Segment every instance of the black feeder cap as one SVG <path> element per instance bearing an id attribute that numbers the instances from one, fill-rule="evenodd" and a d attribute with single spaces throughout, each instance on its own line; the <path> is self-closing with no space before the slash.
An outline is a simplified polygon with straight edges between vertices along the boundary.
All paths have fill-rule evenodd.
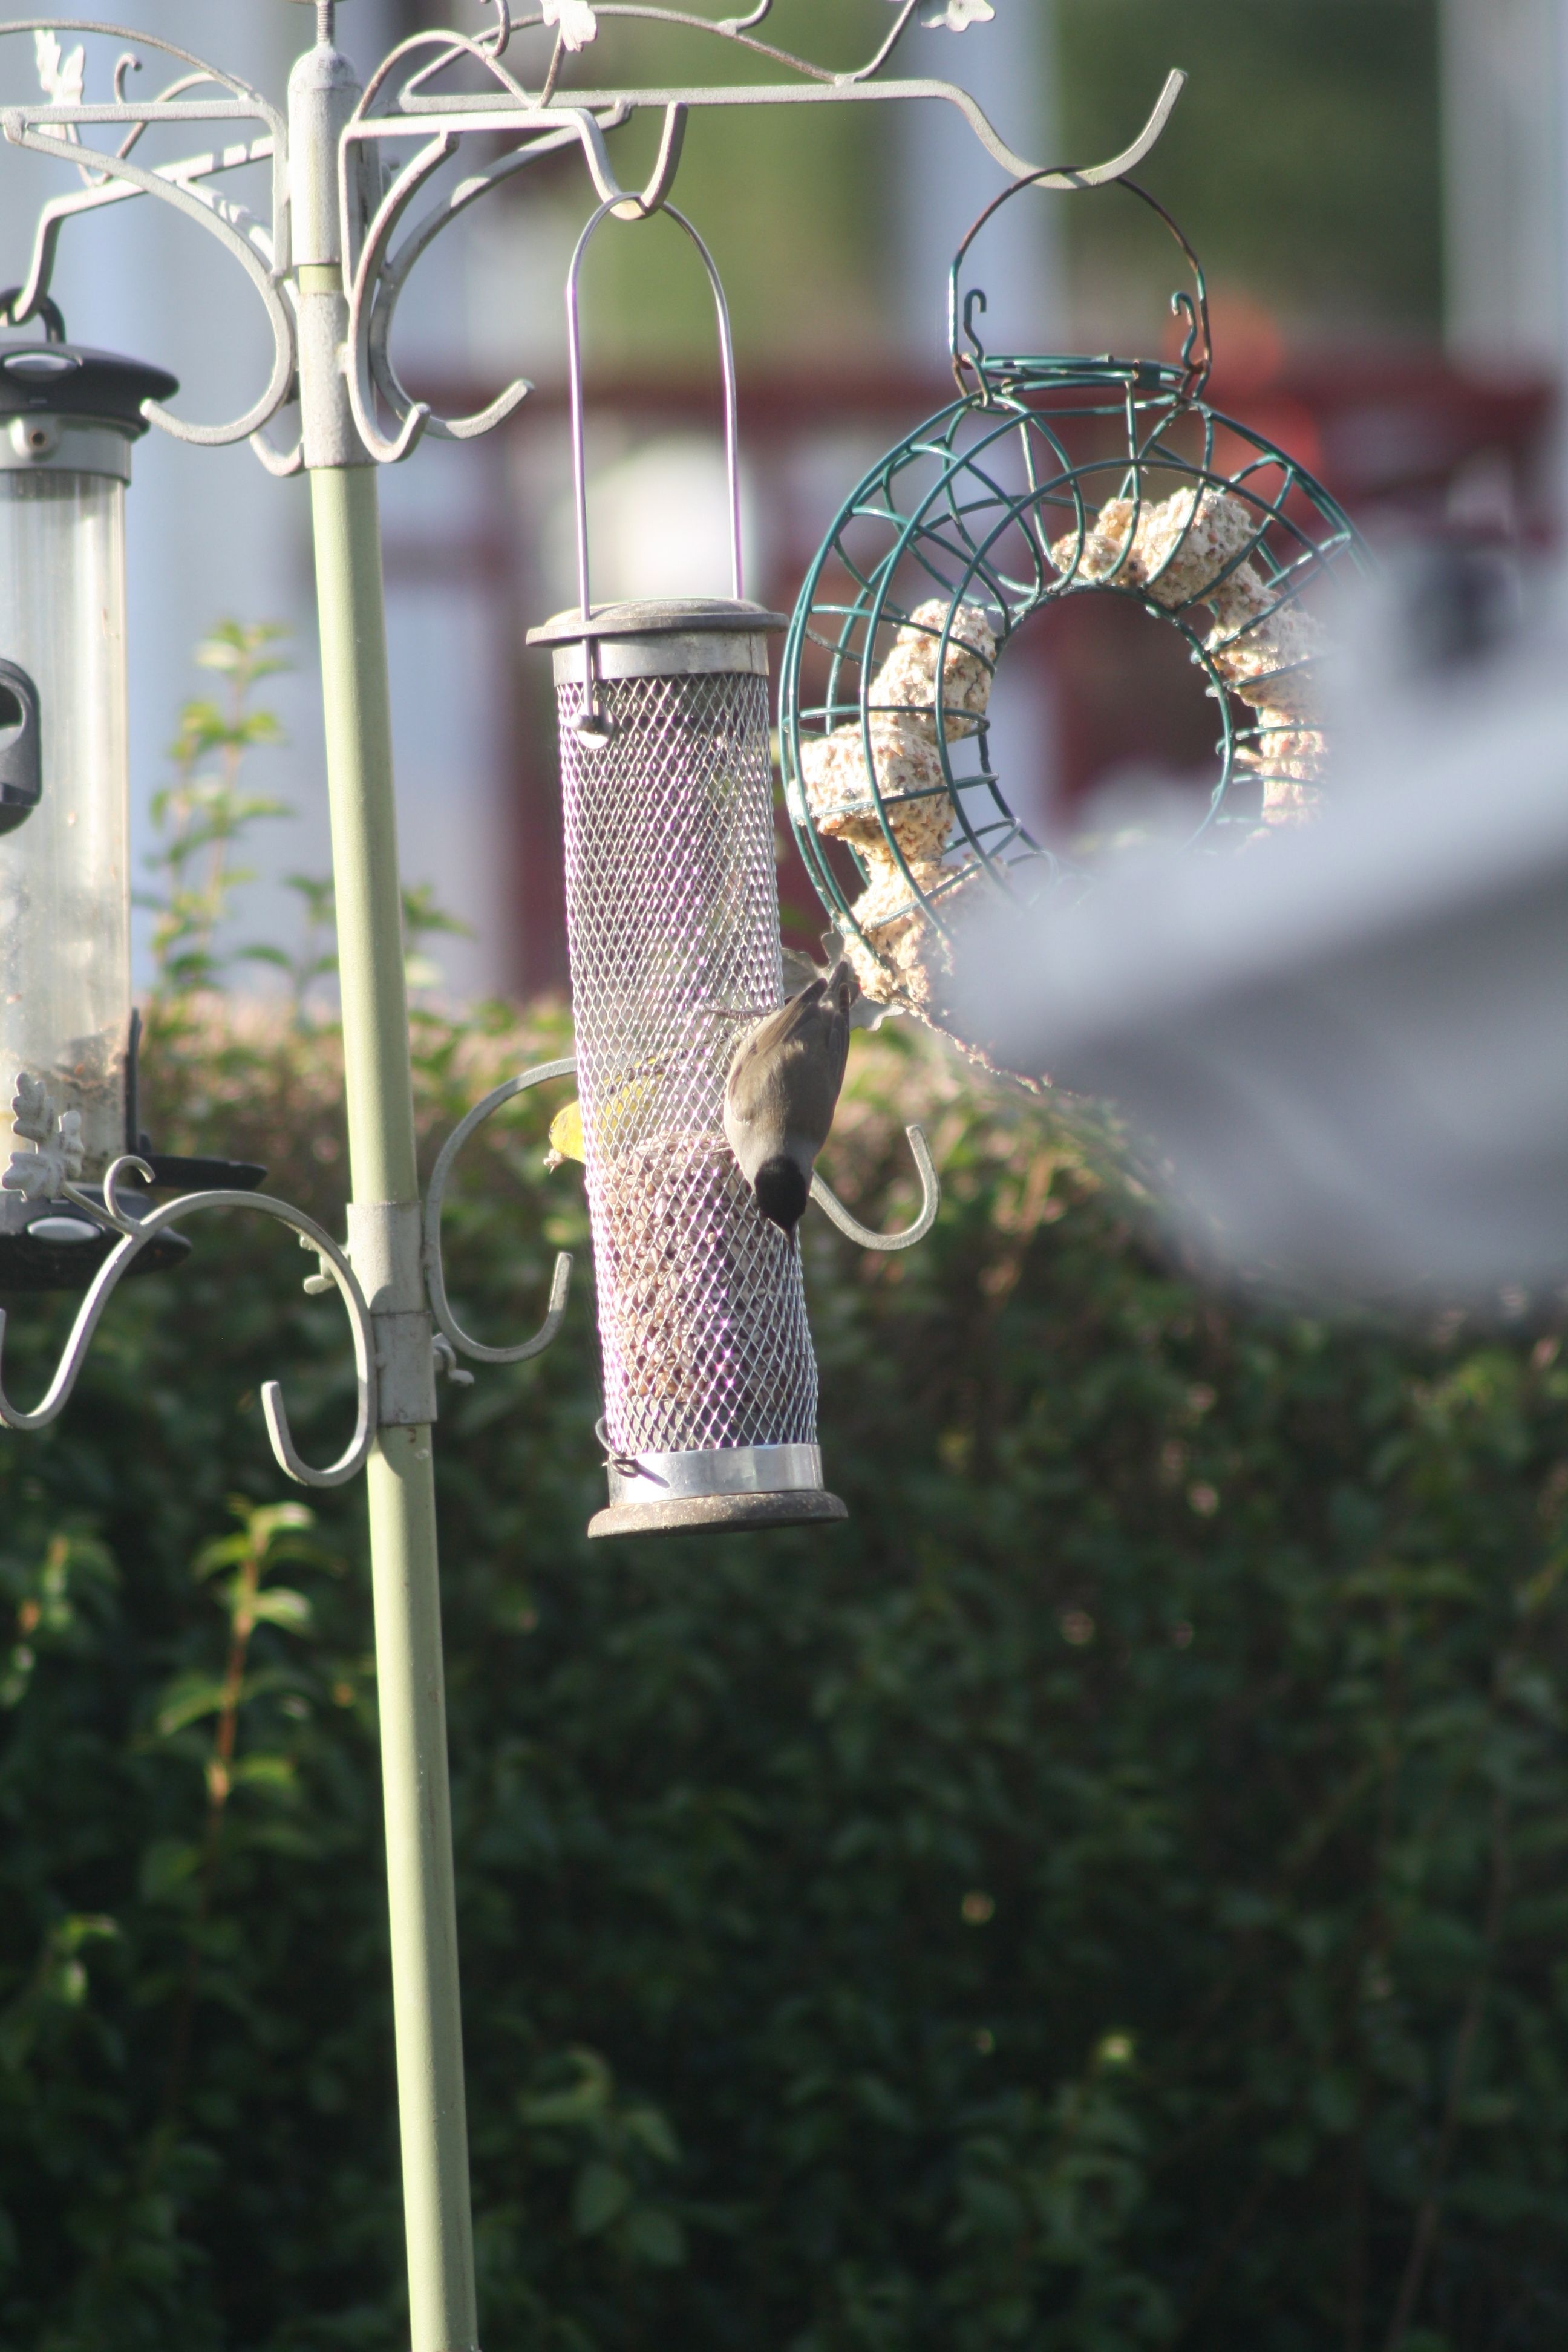
<path id="1" fill-rule="evenodd" d="M 0 345 L 0 421 L 33 414 L 106 425 L 135 440 L 150 429 L 142 406 L 147 400 L 166 401 L 180 390 L 177 377 L 152 364 L 55 341 Z"/>

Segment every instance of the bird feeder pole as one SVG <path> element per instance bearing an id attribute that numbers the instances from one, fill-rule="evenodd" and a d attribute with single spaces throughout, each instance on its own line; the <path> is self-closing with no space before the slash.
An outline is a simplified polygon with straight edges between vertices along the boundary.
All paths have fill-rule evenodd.
<path id="1" fill-rule="evenodd" d="M 405 984 L 377 472 L 355 428 L 338 355 L 346 324 L 338 138 L 361 90 L 334 42 L 332 0 L 319 0 L 317 45 L 297 62 L 289 81 L 289 142 L 303 464 L 310 472 L 337 927 L 351 1181 L 348 1244 L 376 1330 L 381 1421 L 366 1468 L 375 1632 L 397 2081 L 413 2352 L 473 2352 L 479 2344 L 468 2148 L 436 1512 L 434 1335 L 421 1270 L 421 1220 Z"/>
<path id="2" fill-rule="evenodd" d="M 357 1427 L 338 1462 L 314 1469 L 300 1459 L 275 1383 L 261 1397 L 279 1465 L 304 1486 L 339 1486 L 365 1470 L 373 1573 L 412 2352 L 478 2352 L 437 1560 L 434 1451 L 437 1368 L 455 1373 L 458 1358 L 519 1362 L 549 1346 L 563 1312 L 570 1260 L 558 1261 L 549 1314 L 535 1336 L 513 1349 L 481 1348 L 458 1324 L 447 1299 L 440 1254 L 440 1201 L 458 1149 L 506 1100 L 571 1063 L 521 1074 L 477 1106 L 444 1148 L 423 1205 L 419 1194 L 405 987 L 376 467 L 408 457 L 423 436 L 467 439 L 500 425 L 529 392 L 516 383 L 477 417 L 439 420 L 402 389 L 390 355 L 391 315 L 413 266 L 443 227 L 494 186 L 545 154 L 578 148 L 598 203 L 634 223 L 662 207 L 674 182 L 689 108 L 927 99 L 956 106 L 994 161 L 1015 178 L 1036 169 L 1006 146 L 966 92 L 942 80 L 892 80 L 882 73 L 917 9 L 910 0 L 859 71 L 834 74 L 758 37 L 773 0 L 708 28 L 776 69 L 774 81 L 652 90 L 563 89 L 562 65 L 600 29 L 585 0 L 545 0 L 544 20 L 560 27 L 543 83 L 531 92 L 505 60 L 514 29 L 507 0 L 486 0 L 482 33 L 423 33 L 396 47 L 363 88 L 335 44 L 335 0 L 313 0 L 317 35 L 290 74 L 287 116 L 235 76 L 162 40 L 90 20 L 28 18 L 0 27 L 0 38 L 31 36 L 45 98 L 0 92 L 0 129 L 10 144 L 79 169 L 81 186 L 42 207 L 27 282 L 1 308 L 14 327 L 47 311 L 53 258 L 65 223 L 140 194 L 171 205 L 219 240 L 249 278 L 273 331 L 268 383 L 246 414 L 221 425 L 193 425 L 149 396 L 145 420 L 197 446 L 249 441 L 270 473 L 310 477 L 352 1178 L 346 1249 L 289 1203 L 232 1187 L 188 1193 L 133 1214 L 116 1188 L 150 1164 L 129 1154 L 110 1165 L 98 1194 L 64 1177 L 62 1196 L 111 1241 L 44 1400 L 26 1410 L 0 1391 L 0 1424 L 41 1430 L 64 1411 L 100 1318 L 120 1280 L 176 1226 L 205 1209 L 265 1213 L 290 1227 L 321 1265 L 309 1289 L 335 1288 L 350 1318 L 357 1370 Z M 109 102 L 88 102 L 79 36 L 132 42 L 174 68 L 161 95 L 132 100 L 121 58 Z M 610 167 L 607 136 L 649 107 L 664 118 L 656 171 L 641 193 L 622 189 Z M 1112 163 L 1047 181 L 1066 187 L 1130 171 L 1158 138 L 1182 84 L 1173 74 L 1142 135 Z M 271 167 L 271 218 L 215 195 L 208 183 L 247 163 Z M 420 215 L 409 208 L 467 137 L 486 141 L 486 161 Z M 190 124 L 210 151 L 152 165 L 132 152 L 150 130 Z M 854 1237 L 871 1247 L 902 1246 L 929 1226 L 935 1192 L 921 1144 L 928 1209 L 908 1234 L 885 1238 L 860 1228 L 818 1183 L 815 1196 Z M 263 429 L 289 401 L 299 402 L 299 443 L 281 452 Z M 923 21 L 960 31 L 991 12 L 952 0 Z M 471 87 L 448 93 L 432 85 L 451 66 L 467 65 Z M 616 15 L 659 21 L 665 11 L 623 4 Z"/>

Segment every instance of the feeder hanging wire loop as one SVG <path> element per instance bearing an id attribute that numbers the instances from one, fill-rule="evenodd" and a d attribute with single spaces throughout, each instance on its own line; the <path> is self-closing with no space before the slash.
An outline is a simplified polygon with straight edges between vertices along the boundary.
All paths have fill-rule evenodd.
<path id="1" fill-rule="evenodd" d="M 685 232 L 701 258 L 715 299 L 723 391 L 732 597 L 738 604 L 744 600 L 737 378 L 731 320 L 721 275 L 709 247 L 690 220 L 668 201 L 663 192 L 673 173 L 679 142 L 673 111 L 653 182 L 643 196 L 610 196 L 601 203 L 584 227 L 574 252 L 566 278 L 565 298 L 568 341 L 574 523 L 580 614 L 583 624 L 584 705 L 574 729 L 591 747 L 605 740 L 593 637 L 586 476 L 584 402 L 581 340 L 581 272 L 589 244 L 606 217 L 646 220 L 660 210 Z"/>
<path id="2" fill-rule="evenodd" d="M 580 614 L 585 625 L 592 617 L 586 486 L 584 404 L 581 345 L 580 278 L 587 247 L 605 219 L 613 214 L 625 220 L 628 204 L 640 207 L 631 217 L 646 219 L 660 210 L 685 231 L 702 260 L 715 299 L 722 371 L 729 502 L 731 592 L 736 603 L 744 599 L 736 368 L 731 315 L 721 279 L 710 248 L 689 218 L 662 196 L 651 204 L 644 197 L 609 197 L 597 207 L 579 236 L 568 271 L 566 289 L 575 527 Z"/>
<path id="3" fill-rule="evenodd" d="M 1028 187 L 1046 185 L 1054 191 L 1090 189 L 1102 185 L 1119 187 L 1138 199 L 1163 221 L 1184 254 L 1193 275 L 1194 290 L 1179 289 L 1171 296 L 1171 310 L 1186 320 L 1187 331 L 1179 362 L 1184 373 L 1180 398 L 1189 402 L 1201 398 L 1212 369 L 1213 351 L 1206 276 L 1197 253 L 1178 223 L 1161 202 L 1124 173 L 1110 181 L 1072 167 L 1047 167 L 1015 180 L 984 207 L 962 239 L 949 271 L 947 331 L 950 357 L 959 393 L 967 398 L 973 387 L 967 375 L 984 391 L 987 383 L 987 355 L 973 323 L 974 311 L 986 312 L 988 300 L 982 287 L 972 288 L 960 299 L 963 268 L 973 245 L 997 211 Z M 971 348 L 960 351 L 960 333 Z"/>

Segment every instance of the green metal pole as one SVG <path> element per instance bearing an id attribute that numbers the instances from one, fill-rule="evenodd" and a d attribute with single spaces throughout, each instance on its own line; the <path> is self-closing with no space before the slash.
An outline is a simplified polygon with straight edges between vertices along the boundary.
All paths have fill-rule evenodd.
<path id="1" fill-rule="evenodd" d="M 383 1427 L 368 1471 L 398 2084 L 413 2352 L 476 2352 L 477 2339 L 431 1428 Z M 312 470 L 311 484 L 342 1004 L 350 1152 L 355 1212 L 386 1203 L 416 1213 L 418 1201 L 396 848 L 375 474 L 364 467 Z M 358 1216 L 350 1213 L 356 1266 L 363 1270 Z"/>
<path id="2" fill-rule="evenodd" d="M 359 92 L 351 67 L 331 44 L 331 9 L 320 9 L 318 44 L 297 62 L 289 86 L 290 165 L 304 463 L 310 470 L 337 919 L 351 1168 L 350 1249 L 376 1327 L 380 1429 L 367 1472 L 412 2352 L 478 2352 L 434 1481 L 434 1341 L 420 1263 L 420 1218 L 395 815 L 376 473 L 354 427 L 339 359 L 347 322 L 337 190 L 337 135 Z"/>

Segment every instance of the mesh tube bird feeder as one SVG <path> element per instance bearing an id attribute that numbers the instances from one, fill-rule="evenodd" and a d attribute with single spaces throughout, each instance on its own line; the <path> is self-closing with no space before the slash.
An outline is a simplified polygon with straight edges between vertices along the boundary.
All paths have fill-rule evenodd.
<path id="1" fill-rule="evenodd" d="M 567 916 L 578 1076 L 604 1371 L 610 1506 L 591 1523 L 595 1537 L 789 1524 L 845 1517 L 844 1505 L 824 1490 L 816 1430 L 817 1376 L 805 1308 L 799 1246 L 763 1219 L 723 1137 L 725 1075 L 739 1038 L 783 997 L 770 751 L 767 635 L 784 622 L 743 598 L 733 352 L 721 286 L 707 247 L 681 214 L 664 208 L 696 244 L 716 296 L 724 371 L 732 572 L 731 598 L 591 605 L 577 286 L 587 244 L 613 205 L 592 217 L 575 251 L 567 284 L 580 604 L 530 635 L 553 650 L 563 793 Z"/>

